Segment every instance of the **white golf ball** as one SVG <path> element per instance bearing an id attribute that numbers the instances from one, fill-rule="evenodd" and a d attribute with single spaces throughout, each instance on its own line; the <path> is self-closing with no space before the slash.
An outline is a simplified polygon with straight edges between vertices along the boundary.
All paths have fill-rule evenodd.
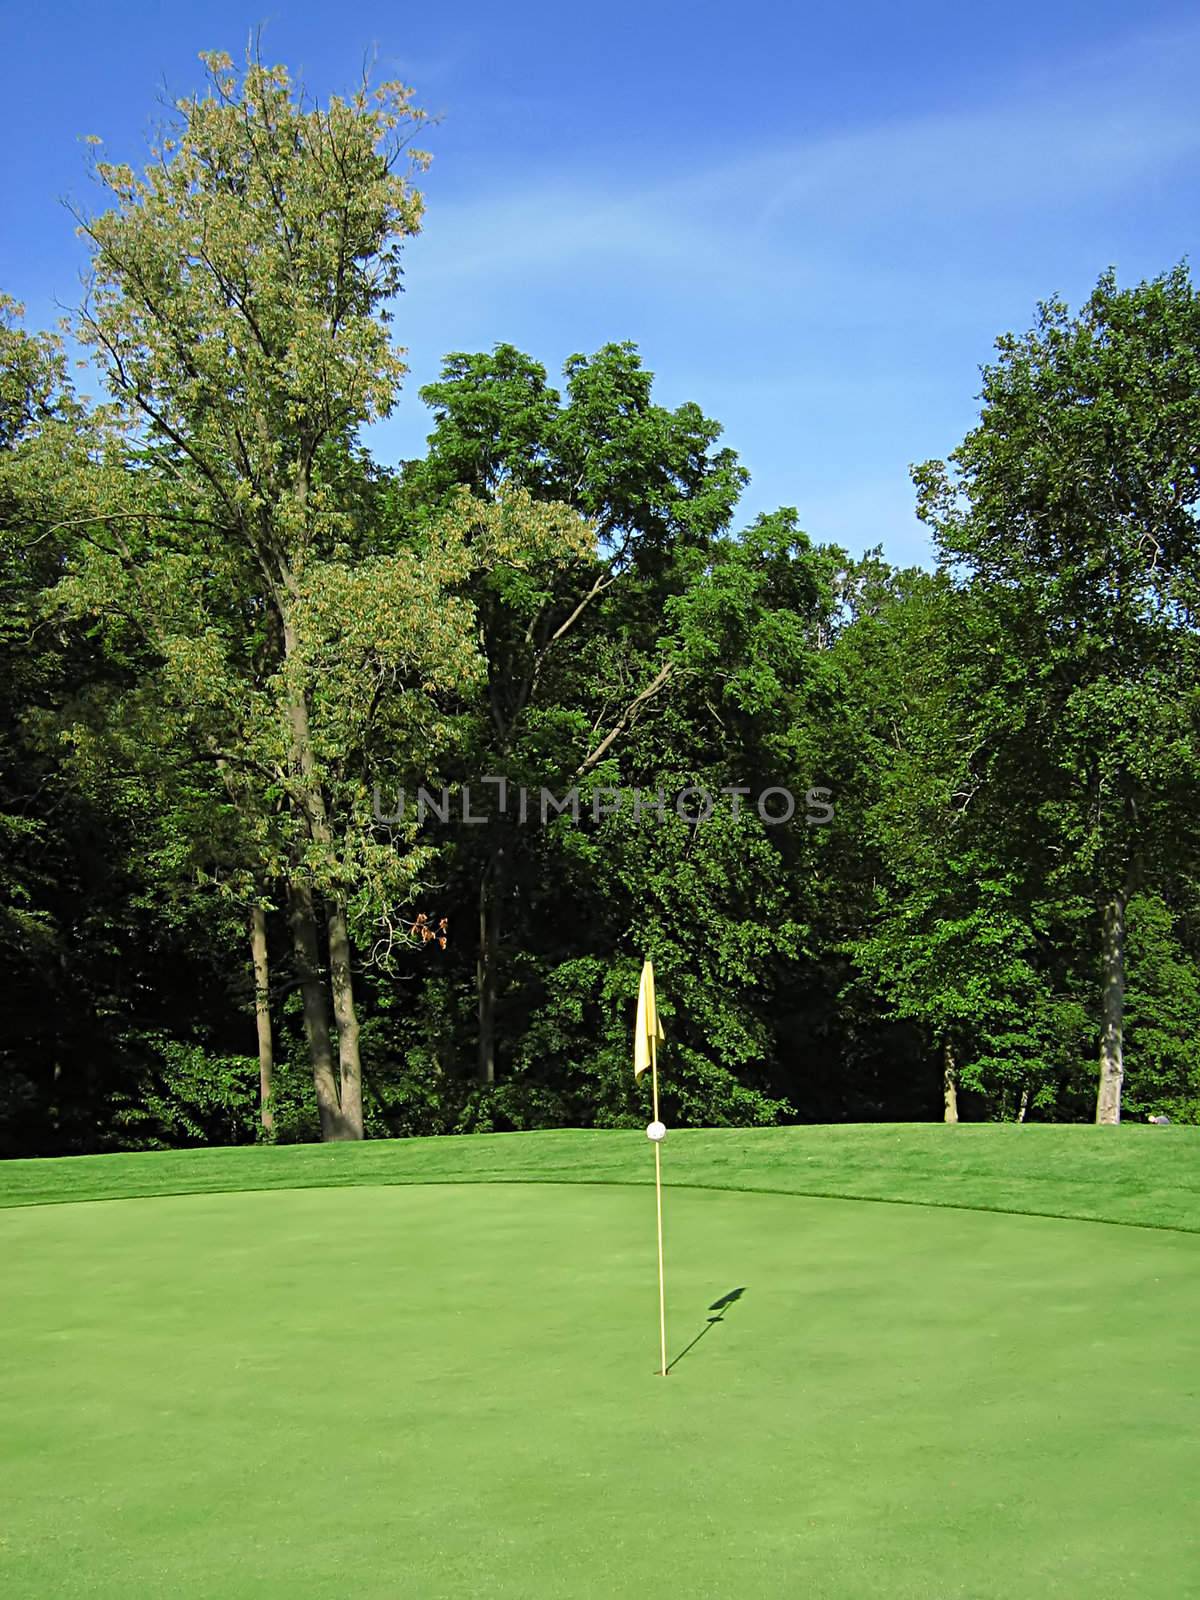
<path id="1" fill-rule="evenodd" d="M 653 1121 L 647 1127 L 646 1132 L 648 1139 L 654 1142 L 660 1142 L 665 1138 L 666 1130 L 665 1125 L 660 1121 Z"/>

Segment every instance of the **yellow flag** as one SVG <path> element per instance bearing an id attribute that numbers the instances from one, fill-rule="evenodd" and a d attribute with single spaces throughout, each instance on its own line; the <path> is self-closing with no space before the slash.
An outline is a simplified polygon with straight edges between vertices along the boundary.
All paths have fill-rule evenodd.
<path id="1" fill-rule="evenodd" d="M 653 967 L 648 958 L 644 963 L 639 984 L 634 1045 L 634 1066 L 635 1078 L 652 1065 L 654 1043 L 663 1042 L 665 1036 L 657 1013 Z"/>

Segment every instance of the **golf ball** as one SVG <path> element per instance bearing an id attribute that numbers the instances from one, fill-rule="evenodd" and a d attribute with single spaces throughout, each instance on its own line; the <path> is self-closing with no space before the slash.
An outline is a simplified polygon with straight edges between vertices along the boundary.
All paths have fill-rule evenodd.
<path id="1" fill-rule="evenodd" d="M 662 1141 L 665 1137 L 666 1131 L 665 1125 L 660 1121 L 653 1121 L 648 1126 L 646 1130 L 647 1136 L 651 1141 L 658 1142 Z"/>

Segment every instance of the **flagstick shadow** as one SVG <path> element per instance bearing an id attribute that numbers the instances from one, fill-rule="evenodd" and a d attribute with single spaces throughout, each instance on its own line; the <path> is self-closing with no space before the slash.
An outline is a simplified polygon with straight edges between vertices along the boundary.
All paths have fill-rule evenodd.
<path id="1" fill-rule="evenodd" d="M 668 1362 L 667 1371 L 669 1372 L 704 1338 L 714 1325 L 723 1321 L 725 1311 L 746 1293 L 745 1287 L 738 1287 L 716 1300 L 708 1309 L 718 1314 L 708 1317 L 706 1324 L 687 1346 Z"/>

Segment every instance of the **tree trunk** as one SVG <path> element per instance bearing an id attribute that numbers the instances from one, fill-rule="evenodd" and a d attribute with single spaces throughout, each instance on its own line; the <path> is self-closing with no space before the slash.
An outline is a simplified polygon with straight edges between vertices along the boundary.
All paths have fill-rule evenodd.
<path id="1" fill-rule="evenodd" d="M 269 974 L 266 911 L 261 905 L 254 905 L 251 910 L 250 923 L 250 934 L 255 993 L 255 1004 L 260 1080 L 260 1118 L 263 1132 L 270 1135 L 274 1126 L 274 1118 L 271 1102 L 273 1071 L 273 1042 L 269 993 Z"/>
<path id="2" fill-rule="evenodd" d="M 504 855 L 503 844 L 499 843 L 494 848 L 480 878 L 479 903 L 479 939 L 477 963 L 478 1042 L 478 1079 L 488 1085 L 495 1081 L 496 1000 L 498 948 L 500 933 L 500 909 Z"/>
<path id="3" fill-rule="evenodd" d="M 318 1045 L 312 1056 L 324 1138 L 362 1139 L 363 1127 L 358 1026 L 353 997 L 349 938 L 343 902 L 334 900 L 328 914 L 331 989 L 338 1036 L 340 1095 L 334 1082 L 324 992 L 320 985 L 315 920 L 311 890 L 306 887 L 300 891 L 307 901 L 298 922 L 306 929 L 304 955 L 296 944 L 305 988 L 305 1029 L 309 1029 L 310 997 L 303 971 L 308 970 L 320 994 Z M 303 813 L 311 839 L 326 852 L 333 852 L 334 836 L 312 744 L 308 700 L 302 681 L 288 684 L 287 705 L 292 767 L 299 776 Z M 289 663 L 298 656 L 299 640 L 288 599 L 281 610 L 285 655 Z M 324 1063 L 318 1076 L 318 1058 Z"/>
<path id="4" fill-rule="evenodd" d="M 364 1133 L 363 1121 L 361 1067 L 359 1048 L 359 1030 L 354 1002 L 349 939 L 344 902 L 333 901 L 327 919 L 330 955 L 330 981 L 338 1039 L 342 1130 L 340 1138 L 361 1139 Z"/>
<path id="5" fill-rule="evenodd" d="M 1114 895 L 1104 909 L 1102 927 L 1102 959 L 1103 985 L 1098 1090 L 1096 1120 L 1098 1125 L 1117 1125 L 1120 1120 L 1123 1067 L 1123 1025 L 1125 994 L 1125 970 L 1124 955 L 1126 892 L 1122 890 Z"/>
<path id="6" fill-rule="evenodd" d="M 1019 1105 L 1017 1120 L 1018 1124 L 1023 1124 L 1026 1119 L 1029 1103 L 1031 1096 L 1031 1089 L 1030 1085 L 1027 1081 L 1022 1088 Z"/>
<path id="7" fill-rule="evenodd" d="M 958 1123 L 957 1088 L 957 1069 L 951 1044 L 948 1038 L 943 1043 L 943 1076 L 944 1122 L 948 1124 Z"/>
<path id="8" fill-rule="evenodd" d="M 333 1066 L 333 1054 L 326 1003 L 326 992 L 320 969 L 317 924 L 311 890 L 306 884 L 289 886 L 289 914 L 298 973 L 302 992 L 304 1024 L 310 1055 L 323 1140 L 332 1140 L 347 1137 L 342 1130 L 342 1118 Z"/>
<path id="9" fill-rule="evenodd" d="M 479 908 L 479 942 L 477 960 L 478 1055 L 477 1073 L 481 1083 L 492 1084 L 495 1079 L 495 954 L 493 933 L 494 915 L 489 879 L 489 870 L 485 869 L 480 881 Z"/>

